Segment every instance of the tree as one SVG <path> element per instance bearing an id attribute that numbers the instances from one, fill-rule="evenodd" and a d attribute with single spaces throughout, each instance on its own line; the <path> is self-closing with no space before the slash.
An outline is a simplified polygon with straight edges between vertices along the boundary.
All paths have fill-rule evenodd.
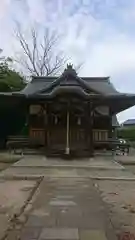
<path id="1" fill-rule="evenodd" d="M 9 66 L 12 61 L 12 59 L 8 57 L 9 58 L 1 57 L 0 58 L 0 92 L 7 92 L 14 91 L 18 91 L 22 89 L 23 89 L 26 84 L 24 77 L 20 75 L 21 74 L 11 68 L 13 67 Z M 2 53 L 2 49 L 1 48 L 0 53 Z"/>
<path id="2" fill-rule="evenodd" d="M 30 39 L 26 39 L 28 38 L 23 34 L 19 25 L 17 25 L 16 33 L 15 33 L 17 40 L 18 40 L 21 47 L 22 53 L 20 58 L 15 60 L 24 67 L 30 75 L 41 76 L 47 76 L 57 74 L 63 66 L 67 60 L 64 56 L 62 52 L 58 51 L 57 47 L 58 45 L 59 38 L 55 32 L 49 33 L 51 32 L 47 29 L 44 30 L 44 33 L 42 38 L 39 37 L 39 32 L 33 28 L 30 31 Z"/>
<path id="3" fill-rule="evenodd" d="M 23 110 L 23 106 L 21 104 L 21 108 L 19 105 L 14 106 L 10 100 L 4 101 L 2 95 L 1 99 L 0 110 L 0 148 L 5 146 L 6 137 L 9 135 L 19 131 L 23 126 L 25 122 L 25 114 Z M 12 65 L 13 61 L 11 58 L 7 57 L 7 58 L 3 56 L 1 58 L 2 50 L 1 48 L 0 50 L 0 92 L 5 92 L 18 91 L 22 89 L 26 85 L 25 78 L 19 73 L 13 69 Z"/>

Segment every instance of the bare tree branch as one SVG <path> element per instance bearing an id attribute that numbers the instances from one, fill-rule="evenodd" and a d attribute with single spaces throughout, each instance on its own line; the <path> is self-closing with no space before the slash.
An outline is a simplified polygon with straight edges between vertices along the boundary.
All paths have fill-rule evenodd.
<path id="1" fill-rule="evenodd" d="M 67 59 L 63 56 L 63 53 L 58 51 L 57 48 L 58 41 L 59 39 L 56 33 L 57 32 L 50 33 L 48 29 L 45 29 L 43 38 L 41 41 L 37 32 L 33 27 L 31 30 L 31 35 L 29 40 L 27 40 L 23 34 L 19 25 L 18 25 L 16 33 L 16 37 L 20 44 L 21 48 L 22 51 L 23 49 L 23 55 L 21 58 L 20 64 L 22 64 L 25 69 L 31 74 L 38 76 L 46 76 L 58 73 L 62 66 L 66 63 Z"/>
<path id="2" fill-rule="evenodd" d="M 34 32 L 32 31 L 33 48 L 32 51 L 29 46 L 29 45 L 23 36 L 23 35 L 18 27 L 17 37 L 24 52 L 24 54 L 25 54 L 32 65 L 33 67 L 33 73 L 34 73 L 38 76 L 39 74 L 36 68 L 35 61 L 35 55 L 36 41 L 35 43 L 36 36 Z"/>

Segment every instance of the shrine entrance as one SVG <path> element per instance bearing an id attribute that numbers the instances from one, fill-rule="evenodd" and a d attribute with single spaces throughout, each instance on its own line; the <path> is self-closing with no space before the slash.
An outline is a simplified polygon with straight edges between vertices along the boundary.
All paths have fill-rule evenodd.
<path id="1" fill-rule="evenodd" d="M 64 107 L 59 111 L 51 111 L 48 118 L 48 122 L 49 128 L 47 137 L 47 141 L 49 149 L 67 154 L 69 154 L 72 152 L 78 151 L 82 151 L 86 149 L 88 149 L 88 143 L 86 127 L 86 119 L 84 113 L 73 107 L 73 105 L 69 108 Z"/>
<path id="2" fill-rule="evenodd" d="M 48 118 L 49 121 L 48 124 L 49 125 L 47 135 L 47 144 L 49 149 L 60 151 L 64 151 L 65 150 L 66 142 L 66 112 L 64 112 L 58 113 L 60 112 L 54 113 L 55 112 L 51 113 L 49 117 Z"/>
<path id="3" fill-rule="evenodd" d="M 72 113 L 72 111 L 70 112 L 69 129 L 69 137 L 70 147 L 71 151 L 86 150 L 84 149 L 88 148 L 88 144 L 86 131 L 85 116 L 78 112 Z"/>
<path id="4" fill-rule="evenodd" d="M 90 115 L 88 111 L 89 107 L 88 103 L 83 98 L 78 95 L 68 94 L 69 95 L 64 94 L 64 96 L 60 95 L 47 101 L 40 101 L 37 106 L 31 104 L 30 111 L 29 123 L 31 127 L 30 130 L 30 140 L 37 143 L 45 149 L 45 153 L 54 153 L 70 155 L 70 154 L 74 153 L 78 155 L 78 153 L 86 151 L 93 154 L 93 142 L 92 127 L 90 119 Z"/>

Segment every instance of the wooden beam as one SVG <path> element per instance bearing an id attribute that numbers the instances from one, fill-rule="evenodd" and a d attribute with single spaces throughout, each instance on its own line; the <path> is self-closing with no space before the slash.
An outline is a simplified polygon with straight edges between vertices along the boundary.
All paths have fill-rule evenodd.
<path id="1" fill-rule="evenodd" d="M 89 101 L 88 104 L 88 128 L 89 132 L 88 130 L 89 134 L 89 147 L 90 157 L 93 157 L 94 153 L 94 147 L 93 140 L 94 142 L 93 137 L 93 116 L 94 118 L 93 113 L 93 109 L 94 111 L 93 106 L 93 102 Z"/>
<path id="2" fill-rule="evenodd" d="M 49 148 L 48 147 L 48 131 L 47 133 L 48 129 L 48 123 L 49 125 L 48 116 L 49 112 L 48 109 L 48 105 L 46 102 L 45 107 L 46 108 L 44 108 L 46 112 L 45 111 L 44 120 L 44 129 L 45 143 L 45 149 Z"/>
<path id="3" fill-rule="evenodd" d="M 109 126 L 109 133 L 108 131 L 109 138 L 112 138 L 113 137 L 112 128 L 112 111 L 110 106 L 109 108 L 109 119 L 110 117 Z"/>

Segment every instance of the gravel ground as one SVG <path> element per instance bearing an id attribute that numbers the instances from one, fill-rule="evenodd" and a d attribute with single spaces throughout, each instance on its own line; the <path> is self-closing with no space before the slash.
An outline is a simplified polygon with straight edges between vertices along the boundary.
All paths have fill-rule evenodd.
<path id="1" fill-rule="evenodd" d="M 14 180 L 5 180 L 1 179 L 0 182 L 0 239 L 2 239 L 6 233 L 7 230 L 11 224 L 11 219 L 14 219 L 15 215 L 18 215 L 25 204 L 35 186 L 36 186 L 36 181 L 30 181 L 22 180 L 18 181 Z"/>
<path id="2" fill-rule="evenodd" d="M 135 182 L 127 181 L 103 181 L 101 180 L 97 182 L 97 186 L 99 190 L 101 193 L 102 198 L 105 203 L 109 204 L 109 213 L 111 220 L 113 226 L 116 231 L 117 232 L 122 234 L 125 232 L 130 232 L 130 233 L 135 235 Z M 129 239 L 131 238 L 121 238 L 124 239 Z M 135 239 L 134 237 L 130 239 Z"/>

